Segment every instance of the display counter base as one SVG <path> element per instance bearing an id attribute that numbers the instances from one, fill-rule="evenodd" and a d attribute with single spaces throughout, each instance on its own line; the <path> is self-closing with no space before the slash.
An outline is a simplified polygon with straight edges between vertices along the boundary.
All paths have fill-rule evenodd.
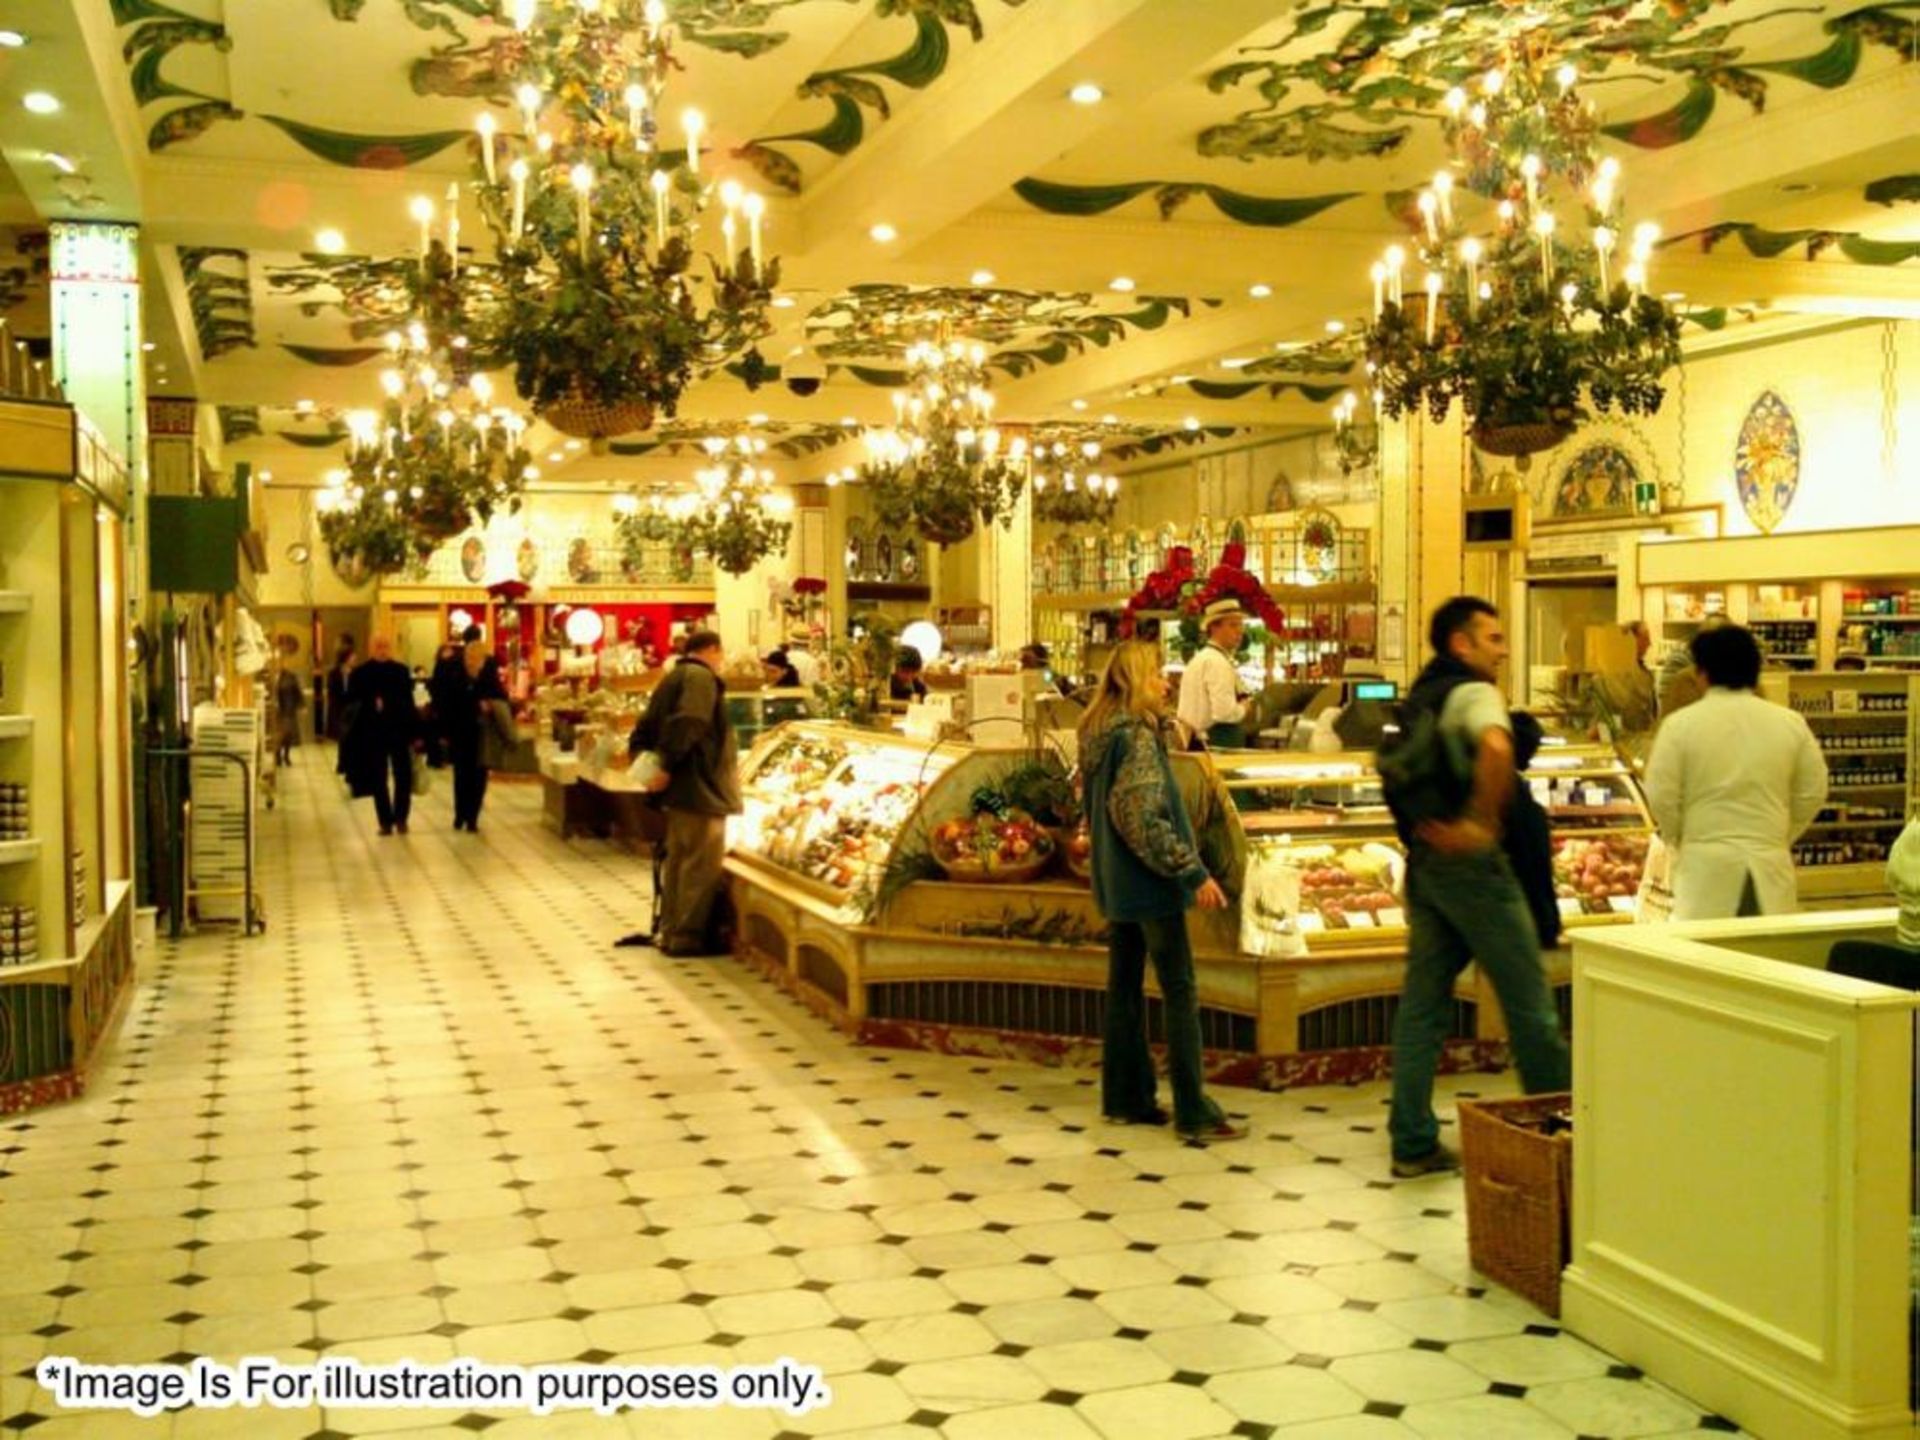
<path id="1" fill-rule="evenodd" d="M 78 1097 L 85 1092 L 93 1062 L 120 1025 L 134 988 L 132 886 L 118 881 L 108 887 L 106 912 L 84 929 L 85 947 L 77 958 L 42 962 L 0 970 L 0 1032 L 8 1041 L 0 1051 L 0 1115 L 11 1114 Z"/>

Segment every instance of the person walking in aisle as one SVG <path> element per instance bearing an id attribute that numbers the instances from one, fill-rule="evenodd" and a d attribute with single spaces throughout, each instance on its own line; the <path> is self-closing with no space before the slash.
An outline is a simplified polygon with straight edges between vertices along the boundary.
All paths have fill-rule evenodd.
<path id="1" fill-rule="evenodd" d="M 292 751 L 301 744 L 301 715 L 305 705 L 304 686 L 289 662 L 289 657 L 283 654 L 280 659 L 275 685 L 276 765 L 291 765 Z"/>
<path id="2" fill-rule="evenodd" d="M 710 926 L 722 884 L 726 817 L 742 810 L 736 735 L 727 713 L 723 644 L 715 631 L 696 631 L 687 637 L 680 660 L 655 691 L 629 742 L 630 752 L 655 751 L 667 780 L 660 798 L 666 812 L 659 932 L 654 941 L 665 956 L 694 957 L 720 953 Z"/>
<path id="3" fill-rule="evenodd" d="M 1169 1117 L 1157 1104 L 1155 1074 L 1147 1040 L 1143 982 L 1150 959 L 1163 995 L 1174 1125 L 1181 1138 L 1194 1142 L 1235 1140 L 1245 1135 L 1205 1093 L 1195 972 L 1185 913 L 1190 908 L 1225 909 L 1228 898 L 1201 860 L 1194 830 L 1174 782 L 1165 738 L 1167 689 L 1156 644 L 1132 639 L 1116 648 L 1078 731 L 1091 844 L 1093 898 L 1109 927 L 1109 973 L 1101 1066 L 1103 1116 L 1118 1124 L 1164 1124 Z"/>
<path id="4" fill-rule="evenodd" d="M 1471 960 L 1492 982 L 1507 1022 L 1523 1088 L 1528 1094 L 1562 1090 L 1570 1084 L 1570 1058 L 1543 968 L 1535 922 L 1503 843 L 1515 826 L 1514 797 L 1518 788 L 1513 722 L 1495 682 L 1509 649 L 1497 610 L 1483 599 L 1462 596 L 1443 603 L 1430 619 L 1429 638 L 1434 654 L 1402 706 L 1402 735 L 1432 734 L 1435 749 L 1471 757 L 1470 776 L 1460 776 L 1461 793 L 1424 804 L 1389 783 L 1386 795 L 1408 857 L 1406 893 L 1409 930 L 1406 978 L 1392 1033 L 1392 1095 L 1389 1123 L 1393 1175 L 1403 1179 L 1458 1167 L 1457 1155 L 1441 1144 L 1432 1102 L 1433 1083 L 1450 1024 L 1454 981 Z"/>
<path id="5" fill-rule="evenodd" d="M 339 638 L 333 664 L 326 676 L 325 734 L 337 744 L 344 738 L 347 729 L 348 681 L 356 659 L 355 641 L 351 633 L 342 633 Z M 340 773 L 345 773 L 343 764 Z"/>
<path id="6" fill-rule="evenodd" d="M 1234 658 L 1243 640 L 1247 615 L 1231 598 L 1212 602 L 1201 616 L 1206 642 L 1188 664 L 1181 679 L 1177 715 L 1194 748 L 1240 748 L 1248 744 L 1244 726 L 1249 704 L 1239 695 L 1239 680 Z"/>
<path id="7" fill-rule="evenodd" d="M 1791 846 L 1826 803 L 1829 779 L 1826 762 L 1803 716 L 1767 701 L 1755 693 L 1762 664 L 1761 648 L 1750 630 L 1733 623 L 1695 634 L 1689 647 L 1704 693 L 1698 701 L 1665 718 L 1655 737 L 1646 775 L 1646 794 L 1662 840 L 1672 854 L 1672 920 L 1792 913 L 1798 906 Z"/>
<path id="8" fill-rule="evenodd" d="M 491 771 L 502 757 L 505 736 L 512 728 L 511 711 L 496 663 L 484 642 L 475 635 L 458 651 L 454 666 L 440 677 L 441 690 L 436 694 L 436 708 L 440 705 L 439 693 L 445 695 L 446 711 L 444 726 L 449 758 L 453 769 L 453 828 L 476 834 Z"/>
<path id="9" fill-rule="evenodd" d="M 418 727 L 413 678 L 405 665 L 393 659 L 390 637 L 380 633 L 370 641 L 370 657 L 354 668 L 348 682 L 347 699 L 354 712 L 352 723 L 342 743 L 343 764 L 353 797 L 373 797 L 381 836 L 406 832 L 411 808 L 412 746 Z"/>

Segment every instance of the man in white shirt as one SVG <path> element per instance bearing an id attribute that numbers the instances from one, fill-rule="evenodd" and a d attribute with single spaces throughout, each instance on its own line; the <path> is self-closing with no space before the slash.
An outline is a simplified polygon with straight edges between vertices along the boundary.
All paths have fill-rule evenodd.
<path id="1" fill-rule="evenodd" d="M 1732 624 L 1696 633 L 1690 650 L 1706 694 L 1697 702 L 1664 719 L 1647 767 L 1646 794 L 1661 836 L 1673 853 L 1673 920 L 1790 913 L 1799 908 L 1790 846 L 1813 820 L 1828 797 L 1828 771 L 1817 743 L 1803 717 L 1754 694 L 1761 666 L 1761 649 L 1749 629 Z"/>
<path id="2" fill-rule="evenodd" d="M 1244 636 L 1246 613 L 1230 598 L 1212 602 L 1201 616 L 1206 642 L 1186 667 L 1180 682 L 1177 718 L 1189 733 L 1213 749 L 1243 747 L 1248 743 L 1243 725 L 1249 704 L 1239 696 L 1238 676 L 1234 659 Z"/>
<path id="3" fill-rule="evenodd" d="M 787 662 L 795 671 L 801 686 L 810 689 L 820 681 L 821 667 L 819 659 L 811 653 L 810 647 L 812 638 L 811 631 L 803 626 L 789 631 L 786 641 Z"/>

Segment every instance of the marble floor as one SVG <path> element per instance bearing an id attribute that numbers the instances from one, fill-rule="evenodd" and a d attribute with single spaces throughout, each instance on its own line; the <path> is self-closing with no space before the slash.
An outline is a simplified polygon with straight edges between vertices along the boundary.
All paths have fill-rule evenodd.
<path id="1" fill-rule="evenodd" d="M 0 1122 L 0 1430 L 53 1437 L 160 1436 L 523 1435 L 950 1437 L 959 1440 L 1246 1436 L 1309 1440 L 1566 1440 L 1735 1430 L 1573 1337 L 1469 1269 L 1457 1178 L 1388 1179 L 1382 1087 L 1226 1096 L 1254 1138 L 1217 1148 L 1182 1147 L 1167 1133 L 1102 1125 L 1090 1074 L 855 1047 L 731 961 L 676 962 L 608 943 L 645 916 L 645 866 L 591 840 L 563 843 L 542 828 L 532 787 L 496 785 L 478 836 L 451 832 L 445 782 L 419 804 L 410 837 L 377 838 L 369 806 L 344 801 L 323 751 L 302 749 L 261 829 L 266 935 L 208 933 L 151 953 L 118 1045 L 84 1101 Z M 59 1409 L 32 1377 L 46 1354 L 125 1363 L 265 1355 L 304 1365 L 317 1359 L 732 1365 L 791 1357 L 828 1375 L 833 1401 L 810 1411 L 664 1409 L 611 1417 L 420 1409 L 188 1410 L 152 1419 Z M 1505 1090 L 1508 1080 L 1473 1076 L 1443 1094 Z"/>

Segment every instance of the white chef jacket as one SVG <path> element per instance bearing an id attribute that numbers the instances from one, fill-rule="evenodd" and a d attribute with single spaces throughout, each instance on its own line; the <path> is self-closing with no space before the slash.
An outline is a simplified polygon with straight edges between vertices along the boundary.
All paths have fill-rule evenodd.
<path id="1" fill-rule="evenodd" d="M 1231 656 L 1210 641 L 1198 651 L 1181 676 L 1176 718 L 1193 734 L 1204 742 L 1212 725 L 1240 722 L 1246 714 L 1247 703 L 1238 698 L 1238 677 Z"/>
<path id="2" fill-rule="evenodd" d="M 820 662 L 809 650 L 793 649 L 787 652 L 788 663 L 792 666 L 801 686 L 809 688 L 818 683 L 820 674 Z"/>
<path id="3" fill-rule="evenodd" d="M 1828 796 L 1828 773 L 1824 758 L 1804 718 L 1749 691 L 1711 687 L 1702 699 L 1664 719 L 1658 732 L 1646 773 L 1647 798 L 1662 837 L 1673 853 L 1673 920 L 1724 918 L 1736 915 L 1749 876 L 1762 914 L 1790 913 L 1799 908 L 1790 845 L 1809 826 Z"/>

